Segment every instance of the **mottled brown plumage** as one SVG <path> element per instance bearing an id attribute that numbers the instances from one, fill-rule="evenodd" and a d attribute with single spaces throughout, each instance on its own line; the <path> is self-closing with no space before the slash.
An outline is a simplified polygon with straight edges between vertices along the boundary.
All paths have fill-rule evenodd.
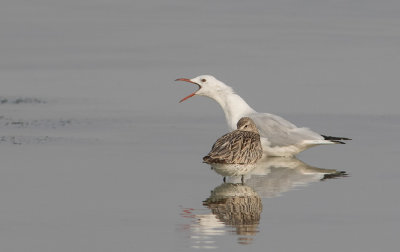
<path id="1" fill-rule="evenodd" d="M 211 151 L 203 159 L 204 162 L 210 164 L 255 164 L 262 156 L 262 147 L 259 134 L 255 124 L 249 117 L 242 117 L 237 124 L 237 129 L 220 137 L 213 146 Z"/>

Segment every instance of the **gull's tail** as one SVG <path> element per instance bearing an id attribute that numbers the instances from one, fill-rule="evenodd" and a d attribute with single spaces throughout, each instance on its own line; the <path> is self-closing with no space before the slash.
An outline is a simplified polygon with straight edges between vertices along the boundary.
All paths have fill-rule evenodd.
<path id="1" fill-rule="evenodd" d="M 326 140 L 330 141 L 334 143 L 343 144 L 344 144 L 346 143 L 341 141 L 345 140 L 343 141 L 347 140 L 351 140 L 353 139 L 342 137 L 334 137 L 332 136 L 320 135 L 325 138 L 323 139 Z"/>

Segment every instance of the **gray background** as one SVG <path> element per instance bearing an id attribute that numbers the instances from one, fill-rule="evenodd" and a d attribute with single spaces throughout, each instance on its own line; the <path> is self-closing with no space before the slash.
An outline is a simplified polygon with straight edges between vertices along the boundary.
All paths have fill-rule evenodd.
<path id="1" fill-rule="evenodd" d="M 222 180 L 200 161 L 215 139 L 227 131 L 223 114 L 215 102 L 196 96 L 180 105 L 180 99 L 195 90 L 195 86 L 173 82 L 178 77 L 191 78 L 201 74 L 212 74 L 232 87 L 258 111 L 279 114 L 299 125 L 307 126 L 321 133 L 355 138 L 349 145 L 316 147 L 299 155 L 300 159 L 313 166 L 347 171 L 351 177 L 316 183 L 282 193 L 281 197 L 263 198 L 263 210 L 258 232 L 246 249 L 268 249 L 276 251 L 361 251 L 392 250 L 398 247 L 399 213 L 399 116 L 400 2 L 387 0 L 321 1 L 132 1 L 118 0 L 24 1 L 2 1 L 0 12 L 0 95 L 3 101 L 0 106 L 1 145 L 0 192 L 0 249 L 6 251 L 184 251 L 194 247 L 192 222 L 181 216 L 182 208 L 193 208 L 200 213 L 210 213 L 201 203 Z M 223 227 L 224 233 L 213 240 L 213 247 L 225 250 L 243 250 L 230 226 Z"/>

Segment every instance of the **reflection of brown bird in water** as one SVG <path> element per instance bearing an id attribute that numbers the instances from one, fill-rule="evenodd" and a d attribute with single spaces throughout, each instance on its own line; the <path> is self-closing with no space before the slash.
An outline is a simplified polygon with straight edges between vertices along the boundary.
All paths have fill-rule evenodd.
<path id="1" fill-rule="evenodd" d="M 237 164 L 244 165 L 256 163 L 262 156 L 263 153 L 259 134 L 255 123 L 248 117 L 242 117 L 237 124 L 237 129 L 220 137 L 213 146 L 211 151 L 203 159 L 204 163 L 213 164 Z"/>
<path id="2" fill-rule="evenodd" d="M 218 186 L 211 191 L 210 197 L 203 201 L 203 205 L 208 207 L 217 218 L 223 223 L 236 228 L 236 233 L 241 236 L 237 239 L 240 244 L 250 244 L 253 240 L 252 236 L 256 235 L 259 231 L 259 226 L 262 209 L 262 202 L 260 197 L 251 187 L 244 185 L 228 183 L 223 183 L 222 185 Z"/>

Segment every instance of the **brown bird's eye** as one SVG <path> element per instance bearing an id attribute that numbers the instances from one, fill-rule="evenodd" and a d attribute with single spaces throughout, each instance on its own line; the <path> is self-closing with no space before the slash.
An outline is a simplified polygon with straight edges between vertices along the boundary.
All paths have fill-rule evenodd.
<path id="1" fill-rule="evenodd" d="M 201 79 L 201 82 L 206 82 L 206 79 Z"/>

